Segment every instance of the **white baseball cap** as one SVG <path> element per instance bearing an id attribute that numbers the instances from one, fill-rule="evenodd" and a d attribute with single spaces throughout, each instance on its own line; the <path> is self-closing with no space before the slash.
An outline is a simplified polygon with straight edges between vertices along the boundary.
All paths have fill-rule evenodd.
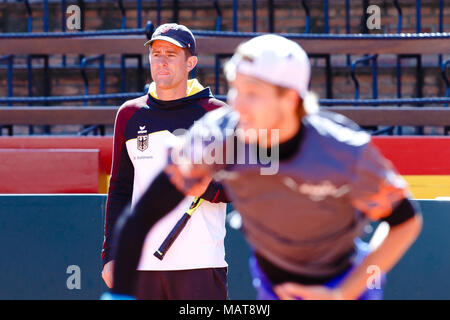
<path id="1" fill-rule="evenodd" d="M 303 99 L 308 91 L 311 70 L 308 55 L 297 43 L 279 35 L 268 34 L 253 38 L 239 45 L 234 55 L 225 65 L 225 74 L 228 81 L 233 81 L 237 72 L 248 75 L 279 86 L 296 90 Z"/>

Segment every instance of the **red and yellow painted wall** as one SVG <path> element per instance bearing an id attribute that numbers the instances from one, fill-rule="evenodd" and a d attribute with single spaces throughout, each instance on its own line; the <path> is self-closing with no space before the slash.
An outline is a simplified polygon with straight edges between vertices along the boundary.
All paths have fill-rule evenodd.
<path id="1" fill-rule="evenodd" d="M 112 149 L 112 137 L 72 137 L 38 136 L 24 137 L 0 137 L 0 193 L 106 193 L 111 169 Z M 450 197 L 450 137 L 374 137 L 374 142 L 386 158 L 390 159 L 401 174 L 408 182 L 414 197 L 420 199 L 432 199 L 438 197 Z"/>
<path id="2" fill-rule="evenodd" d="M 437 197 L 450 197 L 450 137 L 374 137 L 373 141 L 385 157 L 390 159 L 399 172 L 406 180 L 409 184 L 414 197 L 418 199 L 433 199 Z"/>
<path id="3" fill-rule="evenodd" d="M 17 136 L 15 137 L 0 137 L 0 193 L 16 193 L 20 194 L 31 193 L 41 193 L 45 194 L 60 193 L 106 193 L 110 174 L 112 159 L 112 137 L 85 137 L 29 136 L 25 137 Z"/>

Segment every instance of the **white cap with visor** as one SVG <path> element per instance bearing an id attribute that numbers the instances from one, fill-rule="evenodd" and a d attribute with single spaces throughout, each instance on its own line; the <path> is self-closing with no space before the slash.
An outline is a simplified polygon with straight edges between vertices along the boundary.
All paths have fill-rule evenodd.
<path id="1" fill-rule="evenodd" d="M 268 34 L 253 38 L 239 45 L 235 53 L 225 66 L 225 73 L 228 81 L 233 81 L 237 72 L 254 77 L 275 85 L 296 90 L 302 99 L 304 99 L 308 91 L 311 69 L 308 57 L 306 53 L 297 43 L 279 35 Z"/>

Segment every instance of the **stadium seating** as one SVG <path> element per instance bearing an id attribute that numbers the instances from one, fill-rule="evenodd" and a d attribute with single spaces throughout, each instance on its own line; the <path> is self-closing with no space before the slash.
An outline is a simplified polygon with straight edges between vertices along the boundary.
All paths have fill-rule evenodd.
<path id="1" fill-rule="evenodd" d="M 447 134 L 450 127 L 449 119 L 450 85 L 447 72 L 450 63 L 448 47 L 449 34 L 445 33 L 447 12 L 443 1 L 387 4 L 383 8 L 383 29 L 371 30 L 362 21 L 368 16 L 361 3 L 318 1 L 303 1 L 299 3 L 284 1 L 199 1 L 194 4 L 182 1 L 138 1 L 107 3 L 81 0 L 81 27 L 76 32 L 67 29 L 65 6 L 60 1 L 6 2 L 0 4 L 5 22 L 1 30 L 0 63 L 0 135 L 6 133 L 18 137 L 0 138 L 0 149 L 5 160 L 16 162 L 17 171 L 2 170 L 2 179 L 13 182 L 13 174 L 19 174 L 17 181 L 28 178 L 30 184 L 16 183 L 0 192 L 106 192 L 111 161 L 111 135 L 116 109 L 126 100 L 144 94 L 143 82 L 150 82 L 145 49 L 142 45 L 158 24 L 172 21 L 186 24 L 195 30 L 201 62 L 195 73 L 205 85 L 210 85 L 222 100 L 227 86 L 221 73 L 222 64 L 240 42 L 262 32 L 282 32 L 302 45 L 310 55 L 314 70 L 311 88 L 319 93 L 321 105 L 348 116 L 377 135 L 424 135 Z M 448 192 L 446 164 L 442 161 L 439 172 L 427 172 L 424 167 L 433 168 L 427 161 L 437 161 L 425 147 L 434 143 L 431 138 L 421 143 L 415 161 L 401 160 L 411 141 L 399 139 L 375 140 L 410 182 L 420 197 L 431 197 Z M 64 162 L 60 172 L 74 184 L 62 189 L 56 175 L 29 176 L 30 163 L 39 164 L 39 173 Z M 98 166 L 84 166 L 76 159 L 84 154 L 87 163 L 94 162 L 95 153 L 98 158 Z M 14 13 L 24 18 L 16 26 L 6 18 Z M 106 135 L 106 138 L 85 139 L 79 135 Z M 44 189 L 36 187 L 52 180 L 55 186 Z M 88 171 L 93 176 L 86 181 L 81 179 Z M 51 136 L 45 137 L 32 136 L 41 133 Z M 60 149 L 71 149 L 70 154 Z M 414 18 L 403 19 L 408 14 Z M 412 171 L 411 163 L 417 164 Z"/>

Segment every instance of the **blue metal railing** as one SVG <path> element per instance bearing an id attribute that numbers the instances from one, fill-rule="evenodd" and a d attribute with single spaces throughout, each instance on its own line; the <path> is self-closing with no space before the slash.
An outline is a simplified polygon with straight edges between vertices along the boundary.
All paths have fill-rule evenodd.
<path id="1" fill-rule="evenodd" d="M 444 10 L 444 2 L 443 0 L 439 0 L 439 23 L 438 21 L 439 27 L 439 32 L 443 32 L 444 18 L 443 14 Z M 439 55 L 438 57 L 438 61 L 439 65 L 442 65 L 442 61 L 443 59 L 442 55 Z"/>
<path id="2" fill-rule="evenodd" d="M 121 92 L 126 92 L 126 60 L 137 60 L 137 87 L 141 88 L 144 86 L 143 67 L 142 54 L 122 54 L 121 57 Z M 142 0 L 137 0 L 136 5 L 137 25 L 137 29 L 141 31 L 142 21 Z M 121 12 L 121 29 L 126 29 L 126 10 L 122 0 L 118 0 L 118 5 Z M 151 33 L 153 33 L 153 26 L 146 25 L 146 33 L 152 27 Z"/>
<path id="3" fill-rule="evenodd" d="M 447 60 L 442 62 L 441 67 L 441 74 L 444 81 L 446 87 L 445 94 L 446 97 L 450 97 L 450 83 L 446 70 L 448 65 L 449 67 L 450 63 L 450 59 Z M 447 136 L 450 132 L 450 126 L 446 126 L 444 129 L 445 136 L 446 134 Z M 445 107 L 448 107 L 449 103 L 445 103 Z"/>
<path id="4" fill-rule="evenodd" d="M 325 95 L 327 99 L 332 99 L 333 97 L 333 75 L 331 63 L 331 58 L 330 54 L 310 54 L 309 56 L 310 60 L 311 58 L 316 59 L 323 59 L 325 62 Z"/>
<path id="5" fill-rule="evenodd" d="M 123 4 L 123 0 L 118 0 L 118 3 L 119 9 L 121 12 L 121 29 L 125 29 L 126 27 L 126 12 L 125 8 Z"/>
<path id="6" fill-rule="evenodd" d="M 136 87 L 139 88 L 143 88 L 144 86 L 144 73 L 142 55 L 138 54 L 125 54 L 121 56 L 121 92 L 123 93 L 127 91 L 126 84 L 126 69 L 127 69 L 126 65 L 126 61 L 134 59 L 137 63 L 136 70 L 137 76 L 137 80 Z"/>
<path id="7" fill-rule="evenodd" d="M 104 65 L 105 57 L 103 54 L 99 54 L 101 55 L 98 55 L 86 58 L 86 57 L 82 59 L 80 64 L 82 77 L 84 81 L 84 93 L 86 96 L 89 95 L 89 81 L 86 72 L 86 65 L 95 61 L 98 61 L 99 65 L 99 82 L 100 80 L 99 86 L 100 90 L 99 90 L 101 95 L 105 94 L 105 67 Z M 85 100 L 84 103 L 85 107 L 87 104 L 87 100 Z M 104 103 L 104 101 L 101 101 L 102 106 Z"/>
<path id="8" fill-rule="evenodd" d="M 350 34 L 351 32 L 350 13 L 350 0 L 346 0 L 345 3 L 345 24 L 346 34 Z M 351 64 L 351 59 L 350 55 L 346 55 L 346 60 L 348 68 Z"/>
<path id="9" fill-rule="evenodd" d="M 324 33 L 329 33 L 329 4 L 328 0 L 323 0 L 323 4 L 324 24 Z"/>
<path id="10" fill-rule="evenodd" d="M 235 32 L 239 31 L 238 30 L 238 0 L 233 0 L 233 6 L 232 4 L 233 12 L 233 26 L 232 30 Z"/>
<path id="11" fill-rule="evenodd" d="M 173 13 L 172 22 L 178 23 L 179 21 L 179 0 L 173 0 L 173 4 L 172 5 L 173 9 Z"/>
<path id="12" fill-rule="evenodd" d="M 87 37 L 110 36 L 116 36 L 137 35 L 141 35 L 147 30 L 144 28 L 132 28 L 128 29 L 118 29 L 108 30 L 88 31 L 84 31 L 62 32 L 36 32 L 30 33 L 24 32 L 0 33 L 0 39 L 26 38 L 62 38 Z"/>
<path id="13" fill-rule="evenodd" d="M 33 97 L 0 97 L 0 104 L 17 103 L 30 104 L 45 103 L 62 103 L 73 102 L 96 101 L 119 100 L 123 101 L 139 97 L 147 93 L 147 90 L 139 92 L 115 93 L 82 95 L 66 96 Z M 389 99 L 319 99 L 319 104 L 324 107 L 329 106 L 378 106 L 407 105 L 441 105 L 450 103 L 450 97 L 432 97 L 428 98 L 407 98 L 397 99 L 398 98 Z M 226 101 L 226 95 L 215 95 L 216 98 L 223 101 Z"/>
<path id="14" fill-rule="evenodd" d="M 65 0 L 61 0 L 61 32 L 66 32 L 66 7 Z M 62 59 L 61 64 L 63 67 L 66 67 L 66 55 L 62 55 Z"/>
<path id="15" fill-rule="evenodd" d="M 329 4 L 328 0 L 323 0 L 323 20 L 324 24 L 323 31 L 324 34 L 328 34 L 330 30 L 329 27 Z M 305 12 L 305 33 L 310 33 L 310 23 L 311 19 L 310 12 L 309 4 L 306 0 L 302 0 L 301 4 L 303 9 Z M 348 5 L 347 3 L 346 6 Z"/>
<path id="16" fill-rule="evenodd" d="M 302 0 L 302 6 L 305 12 L 305 33 L 309 33 L 310 31 L 310 12 L 309 7 L 306 1 L 307 0 Z"/>
<path id="17" fill-rule="evenodd" d="M 12 97 L 13 95 L 13 71 L 14 55 L 8 54 L 10 55 L 5 55 L 0 57 L 0 61 L 5 61 L 7 66 L 7 95 L 8 97 Z M 10 106 L 12 105 L 10 104 L 9 104 Z"/>
<path id="18" fill-rule="evenodd" d="M 27 32 L 32 32 L 32 25 L 33 21 L 32 12 L 31 6 L 28 0 L 25 0 L 24 3 L 26 7 L 28 17 L 27 18 Z"/>
<path id="19" fill-rule="evenodd" d="M 0 62 L 5 61 L 7 66 L 7 96 L 12 98 L 13 94 L 13 80 L 12 76 L 14 57 L 13 55 L 5 55 L 0 57 Z M 0 126 L 0 137 L 2 134 L 3 128 L 6 128 L 8 131 L 8 135 L 12 136 L 13 134 L 13 129 L 12 125 L 7 125 L 9 126 Z M 8 107 L 9 106 L 13 105 L 10 103 L 8 103 Z"/>
<path id="20" fill-rule="evenodd" d="M 41 83 L 43 83 L 43 92 L 44 96 L 50 96 L 50 90 L 51 92 L 50 85 L 51 85 L 49 67 L 49 55 L 27 55 L 27 67 L 28 89 L 28 93 L 29 97 L 33 97 L 33 60 L 43 60 L 44 64 L 43 73 L 44 71 L 44 76 Z M 44 126 L 44 131 L 46 134 L 50 134 L 50 126 Z M 29 134 L 34 134 L 34 127 L 29 125 Z"/>
<path id="21" fill-rule="evenodd" d="M 390 34 L 392 35 L 332 35 L 310 34 L 287 34 L 286 36 L 293 39 L 352 39 L 372 38 L 395 39 L 402 39 L 406 38 L 411 39 L 425 38 L 430 37 L 446 39 L 450 39 L 450 34 L 430 35 L 409 35 L 407 36 Z M 78 36 L 82 36 L 86 37 L 91 36 L 95 36 L 99 34 L 105 34 L 109 35 L 116 34 L 128 34 L 142 33 L 147 30 L 149 37 L 151 33 L 152 25 L 150 22 L 145 29 L 121 30 L 111 30 L 98 32 L 80 32 Z M 220 36 L 224 37 L 233 36 L 244 36 L 246 37 L 254 35 L 253 33 L 245 33 L 241 32 L 237 33 L 230 32 L 198 31 L 193 30 L 195 35 L 214 36 Z M 26 36 L 21 33 L 17 33 L 13 34 L 0 34 L 0 38 L 22 38 Z M 52 37 L 57 36 L 53 33 L 33 33 L 31 37 Z M 72 37 L 74 33 L 56 33 L 58 37 Z M 330 80 L 330 77 L 326 78 Z"/>
<path id="22" fill-rule="evenodd" d="M 407 105 L 423 105 L 427 104 L 432 105 L 438 105 L 448 103 L 450 103 L 450 97 L 432 97 L 428 98 L 403 98 L 399 99 L 395 98 L 391 99 L 319 99 L 320 106 L 370 106 Z"/>
<path id="23" fill-rule="evenodd" d="M 325 72 L 326 94 L 326 98 L 331 99 L 333 96 L 332 81 L 332 77 L 331 58 L 329 54 L 310 54 L 308 57 L 318 59 L 325 59 Z M 306 1 L 302 1 L 302 6 L 305 12 L 306 17 L 305 28 L 305 33 L 308 34 L 310 30 L 310 25 L 309 27 L 310 19 L 310 13 L 309 6 Z M 324 21 L 328 19 L 329 15 L 328 10 L 328 2 L 325 4 L 324 2 Z M 328 22 L 324 24 L 324 33 L 329 33 L 329 27 Z"/>
<path id="24" fill-rule="evenodd" d="M 443 32 L 445 33 L 399 34 L 326 34 L 285 33 L 276 33 L 290 39 L 299 40 L 303 39 L 306 40 L 310 39 L 319 40 L 371 40 L 375 39 L 386 40 L 404 40 L 439 39 L 446 40 L 450 39 L 450 32 Z M 0 39 L 27 38 L 59 38 L 109 36 L 118 35 L 116 36 L 127 35 L 142 35 L 146 30 L 142 28 L 138 29 L 128 29 L 110 30 L 90 31 L 65 33 L 61 32 L 9 33 L 0 33 Z M 221 37 L 226 38 L 228 37 L 243 38 L 255 37 L 266 33 L 260 32 L 241 32 L 223 31 L 201 30 L 192 30 L 193 36 L 214 37 Z"/>
<path id="25" fill-rule="evenodd" d="M 252 30 L 253 32 L 257 32 L 257 0 L 252 0 Z"/>
<path id="26" fill-rule="evenodd" d="M 231 56 L 228 54 L 218 54 L 216 55 L 215 56 L 215 67 L 214 71 L 215 77 L 215 87 L 214 85 L 215 90 L 214 93 L 218 95 L 220 95 L 220 76 L 221 72 L 222 60 L 229 58 Z"/>
<path id="27" fill-rule="evenodd" d="M 268 9 L 268 32 L 270 33 L 274 33 L 275 31 L 275 20 L 274 15 L 275 17 L 275 11 L 274 0 L 268 0 L 268 5 L 267 3 Z"/>
<path id="28" fill-rule="evenodd" d="M 110 100 L 119 100 L 124 101 L 130 99 L 134 99 L 146 93 L 140 92 L 129 92 L 127 93 L 114 93 L 81 95 L 65 96 L 51 96 L 29 97 L 0 97 L 0 104 L 19 103 L 26 104 L 30 105 L 39 103 L 40 104 L 56 103 L 79 102 L 105 101 Z"/>
<path id="29" fill-rule="evenodd" d="M 81 58 L 80 64 L 82 77 L 84 82 L 84 92 L 85 96 L 89 96 L 89 81 L 86 72 L 86 68 L 87 64 L 98 61 L 99 65 L 99 81 L 100 95 L 105 95 L 105 64 L 104 66 L 105 56 L 102 54 L 98 55 L 86 58 L 86 57 Z M 90 132 L 93 132 L 94 135 L 97 135 L 99 131 L 101 135 L 105 135 L 105 129 L 104 125 L 85 125 L 81 133 L 82 135 L 86 135 Z M 100 100 L 100 104 L 104 105 L 105 100 Z M 88 101 L 84 99 L 84 105 L 86 106 Z"/>
<path id="30" fill-rule="evenodd" d="M 416 0 L 416 33 L 420 33 L 421 31 L 421 0 Z"/>
<path id="31" fill-rule="evenodd" d="M 357 80 L 356 73 L 356 69 L 357 65 L 370 61 L 372 62 L 372 98 L 377 100 L 378 96 L 378 90 L 377 81 L 378 67 L 377 60 L 378 56 L 379 55 L 376 54 L 372 55 L 355 60 L 351 65 L 351 77 L 354 83 L 355 87 L 355 93 L 354 97 L 356 101 L 357 100 L 359 99 L 360 90 L 359 81 Z"/>
<path id="32" fill-rule="evenodd" d="M 450 59 L 447 60 L 442 62 L 441 67 L 441 74 L 444 81 L 446 87 L 445 91 L 445 95 L 446 97 L 450 97 L 450 82 L 446 72 L 447 68 L 450 64 Z M 448 107 L 448 103 L 444 105 L 447 107 Z"/>
<path id="33" fill-rule="evenodd" d="M 214 88 L 215 89 L 214 93 L 216 94 L 220 94 L 220 82 L 221 64 L 221 60 L 228 58 L 231 55 L 221 54 L 220 54 L 215 55 L 214 77 L 215 81 Z M 216 31 L 218 31 L 219 32 L 222 28 L 222 12 L 218 0 L 214 1 L 214 6 L 216 10 L 217 15 L 216 24 Z M 237 6 L 237 1 L 236 4 Z"/>
<path id="34" fill-rule="evenodd" d="M 397 98 L 402 98 L 402 68 L 401 61 L 405 59 L 416 59 L 416 96 L 419 98 L 423 97 L 423 82 L 422 59 L 422 55 L 407 55 L 397 55 L 396 69 L 397 79 Z M 397 32 L 399 35 L 402 31 L 403 21 L 403 13 L 400 5 L 397 0 L 394 0 L 393 3 L 398 13 Z M 416 32 L 419 33 L 421 32 L 421 0 L 416 0 Z M 401 135 L 403 131 L 402 127 L 398 127 L 398 134 Z M 442 14 L 443 6 L 442 0 L 440 3 L 440 14 Z M 423 128 L 418 127 L 417 129 L 419 132 L 423 132 Z M 443 21 L 439 20 L 440 27 L 438 28 L 442 29 L 442 22 Z"/>
<path id="35" fill-rule="evenodd" d="M 33 32 L 33 11 L 29 0 L 23 0 L 28 14 L 27 33 L 22 34 L 18 33 L 0 34 L 0 38 L 39 37 L 69 37 L 111 35 L 127 35 L 147 33 L 147 36 L 153 32 L 153 28 L 149 31 L 148 26 L 142 29 L 142 0 L 136 0 L 137 22 L 137 29 L 126 29 L 126 9 L 123 0 L 117 0 L 118 8 L 121 13 L 121 24 L 122 30 L 83 31 L 66 33 L 65 26 L 65 0 L 61 0 L 61 33 L 48 33 L 48 0 L 42 0 L 43 24 L 44 32 Z M 322 0 L 323 18 L 323 34 L 308 34 L 311 29 L 311 19 L 308 1 L 302 0 L 301 5 L 305 12 L 305 34 L 285 34 L 288 38 L 295 39 L 303 38 L 334 39 L 349 39 L 358 37 L 364 40 L 364 36 L 351 34 L 350 15 L 350 0 L 345 0 L 345 35 L 330 35 L 329 20 L 330 1 Z M 239 0 L 232 0 L 232 32 L 222 30 L 222 14 L 218 0 L 213 2 L 216 8 L 217 18 L 215 31 L 194 31 L 195 36 L 240 36 L 245 37 L 259 35 L 257 31 L 258 25 L 257 0 L 252 0 L 252 32 L 238 32 L 239 12 Z M 422 61 L 420 55 L 397 55 L 397 100 L 399 107 L 402 96 L 402 81 L 401 60 L 414 58 L 417 62 L 416 67 L 417 76 L 416 91 L 416 98 L 423 98 L 423 82 Z M 329 55 L 311 55 L 311 58 L 324 58 L 326 66 L 326 77 L 327 85 L 325 102 L 332 98 L 332 81 L 331 60 Z M 125 80 L 126 59 L 137 59 L 137 66 L 138 70 L 142 69 L 140 58 L 135 55 L 123 55 L 121 59 L 121 89 L 123 93 L 126 89 Z M 368 38 L 375 36 L 393 39 L 400 36 L 403 20 L 403 14 L 401 6 L 397 0 L 392 1 L 398 12 L 397 35 L 367 35 Z M 268 8 L 268 32 L 274 32 L 276 27 L 275 14 L 275 1 L 268 0 L 266 4 Z M 416 14 L 416 32 L 420 33 L 422 29 L 422 4 L 421 0 L 415 0 Z M 215 65 L 216 93 L 220 95 L 219 84 L 221 61 L 229 55 L 217 55 Z M 439 32 L 443 33 L 444 19 L 444 0 L 439 0 L 439 19 L 437 20 Z M 446 87 L 446 96 L 448 97 L 449 88 L 448 79 L 445 72 L 448 62 L 443 66 L 442 55 L 439 54 L 439 64 L 443 69 L 443 76 Z M 171 2 L 173 11 L 172 21 L 178 21 L 178 15 L 180 7 L 179 1 L 174 0 Z M 161 25 L 162 0 L 156 0 L 156 17 L 157 25 Z M 372 97 L 378 97 L 376 82 L 372 83 Z M 32 98 L 31 72 L 29 70 L 29 94 Z M 359 85 L 355 84 L 355 97 L 359 97 Z M 8 79 L 8 92 L 12 90 L 12 80 Z M 86 106 L 89 95 L 84 95 L 82 100 Z M 427 35 L 416 34 L 410 38 L 427 37 Z M 77 0 L 78 5 L 84 7 L 84 0 Z M 350 55 L 347 55 L 347 65 L 351 67 Z M 362 63 L 371 61 L 370 56 L 366 56 Z M 450 35 L 442 34 L 442 39 L 448 40 Z M 85 80 L 85 93 L 88 93 L 88 85 Z M 62 65 L 66 66 L 65 56 L 63 56 Z M 18 100 L 7 100 L 10 105 Z M 104 75 L 104 66 L 98 70 Z M 82 17 L 82 30 L 84 30 L 84 17 Z M 104 98 L 97 100 L 104 104 Z M 369 1 L 363 0 L 364 7 Z M 137 88 L 142 82 L 138 79 Z M 47 103 L 52 100 L 44 100 L 40 101 Z M 107 96 L 100 94 L 96 98 Z M 30 99 L 30 104 L 37 100 Z M 100 92 L 104 93 L 104 89 L 100 88 Z M 28 69 L 32 69 L 31 62 Z M 13 68 L 12 62 L 9 68 Z M 49 89 L 43 90 L 49 93 Z M 79 57 L 81 62 L 83 57 Z M 358 100 L 358 104 L 363 100 Z"/>
<path id="36" fill-rule="evenodd" d="M 268 32 L 274 32 L 276 22 L 274 18 L 275 4 L 274 0 L 267 0 L 268 12 Z M 329 14 L 330 4 L 330 0 L 322 0 L 324 32 L 329 33 L 329 23 L 330 19 Z M 239 0 L 232 0 L 232 31 L 238 31 L 239 9 Z M 420 34 L 422 27 L 422 20 L 421 16 L 422 0 L 416 0 L 415 3 L 416 12 L 415 16 L 416 20 L 416 32 Z M 33 11 L 29 0 L 24 0 L 25 7 L 27 12 L 27 31 L 32 33 L 33 25 Z M 49 7 L 48 0 L 42 0 L 43 20 L 43 26 L 44 32 L 48 31 L 49 23 Z M 136 0 L 136 16 L 137 28 L 141 28 L 142 24 L 142 0 Z M 125 29 L 126 21 L 126 10 L 123 0 L 117 0 L 118 9 L 121 13 L 121 26 Z M 346 33 L 350 33 L 350 0 L 345 0 L 345 7 Z M 444 18 L 443 20 L 444 4 L 444 0 L 438 0 L 439 12 L 439 32 L 443 32 Z M 253 20 L 252 30 L 256 33 L 257 25 L 257 0 L 251 0 Z M 172 21 L 178 21 L 178 12 L 180 9 L 180 4 L 178 0 L 172 0 L 171 5 L 173 12 Z M 306 0 L 302 0 L 301 4 L 305 10 L 306 14 L 305 29 L 309 33 L 310 21 L 310 17 L 308 5 Z M 162 8 L 162 0 L 156 0 L 156 22 L 158 26 L 162 23 L 161 14 Z M 65 18 L 66 0 L 61 0 L 61 30 L 65 32 Z M 401 7 L 397 0 L 392 0 L 393 5 L 399 10 Z M 365 8 L 370 2 L 366 0 L 363 0 L 364 9 L 363 18 L 365 13 Z M 84 8 L 84 0 L 77 0 L 78 5 Z M 399 24 L 402 20 L 404 15 L 399 15 Z M 81 10 L 82 15 L 85 10 Z"/>
<path id="37" fill-rule="evenodd" d="M 162 0 L 157 0 L 157 25 L 161 25 L 162 22 L 161 17 L 162 4 Z"/>
<path id="38" fill-rule="evenodd" d="M 402 96 L 401 83 L 401 60 L 399 56 L 397 56 L 396 68 L 397 80 L 397 98 L 401 98 Z M 397 29 L 397 33 L 401 33 L 403 21 L 403 13 L 401 7 L 398 2 L 398 0 L 394 0 L 393 3 L 396 9 L 398 14 Z M 402 128 L 400 126 L 398 129 L 398 132 L 401 136 L 402 132 Z"/>
<path id="39" fill-rule="evenodd" d="M 216 31 L 220 31 L 222 27 L 222 11 L 220 7 L 219 0 L 214 0 L 214 2 L 213 4 L 216 11 L 217 16 L 216 19 L 216 25 L 215 29 Z"/>

